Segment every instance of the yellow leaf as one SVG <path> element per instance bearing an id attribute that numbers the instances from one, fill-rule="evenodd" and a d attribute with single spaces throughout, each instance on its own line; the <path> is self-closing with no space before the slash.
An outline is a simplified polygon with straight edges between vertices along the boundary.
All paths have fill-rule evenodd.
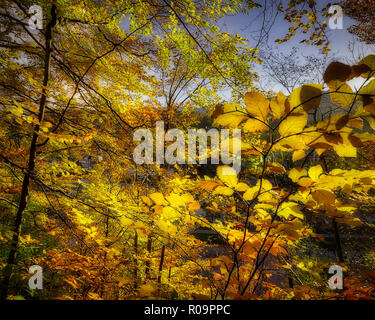
<path id="1" fill-rule="evenodd" d="M 274 162 L 266 165 L 266 169 L 265 172 L 267 173 L 271 172 L 276 173 L 285 173 L 286 171 L 284 167 L 280 164 L 276 162 Z"/>
<path id="2" fill-rule="evenodd" d="M 264 123 L 256 119 L 250 119 L 252 118 L 248 119 L 243 127 L 243 129 L 249 132 L 263 132 L 267 130 L 268 128 L 268 126 Z"/>
<path id="3" fill-rule="evenodd" d="M 186 204 L 186 199 L 178 194 L 173 193 L 167 196 L 166 195 L 166 200 L 174 207 L 185 206 Z"/>
<path id="4" fill-rule="evenodd" d="M 360 89 L 359 93 L 361 94 L 370 95 L 375 95 L 375 79 L 374 79 L 367 84 L 367 85 Z"/>
<path id="5" fill-rule="evenodd" d="M 250 187 L 245 183 L 240 182 L 240 183 L 237 184 L 235 188 L 237 191 L 242 192 L 243 192 L 249 189 Z"/>
<path id="6" fill-rule="evenodd" d="M 272 182 L 270 182 L 266 179 L 262 179 L 261 181 L 262 185 L 261 189 L 264 191 L 270 191 L 273 187 L 271 183 Z M 257 184 L 258 187 L 260 184 L 260 179 Z"/>
<path id="7" fill-rule="evenodd" d="M 223 113 L 216 117 L 215 122 L 214 120 L 215 123 L 223 126 L 234 127 L 238 127 L 238 126 L 241 122 L 247 118 L 247 116 L 244 111 L 245 110 L 241 110 L 241 107 L 234 103 L 227 103 L 222 107 L 223 109 Z"/>
<path id="8" fill-rule="evenodd" d="M 266 120 L 270 110 L 269 103 L 267 99 L 262 93 L 258 92 L 250 92 L 246 93 L 244 98 L 245 104 L 247 107 L 248 112 L 255 116 L 255 117 L 260 119 L 264 121 Z"/>
<path id="9" fill-rule="evenodd" d="M 303 187 L 308 187 L 312 185 L 314 183 L 312 179 L 307 177 L 302 177 L 302 178 L 298 180 L 298 184 Z"/>
<path id="10" fill-rule="evenodd" d="M 329 205 L 333 205 L 335 202 L 335 197 L 334 193 L 328 190 L 322 189 L 317 189 L 312 192 L 312 196 L 315 201 L 325 203 L 323 204 Z"/>
<path id="11" fill-rule="evenodd" d="M 290 170 L 288 174 L 289 178 L 294 182 L 296 182 L 298 181 L 300 177 L 308 175 L 306 169 L 302 168 L 294 168 Z"/>
<path id="12" fill-rule="evenodd" d="M 340 82 L 341 81 L 332 81 L 329 83 L 329 87 L 331 91 L 330 95 L 332 102 L 340 105 L 344 107 L 349 107 L 352 105 L 354 98 L 354 94 L 352 89 L 348 84 Z"/>
<path id="13" fill-rule="evenodd" d="M 220 180 L 228 186 L 230 187 L 234 187 L 237 185 L 238 181 L 237 175 L 235 170 L 231 167 L 227 166 L 219 166 L 217 169 L 217 174 Z"/>
<path id="14" fill-rule="evenodd" d="M 296 107 L 302 105 L 303 109 L 307 112 L 317 109 L 319 107 L 321 98 L 322 90 L 323 85 L 317 84 L 307 84 L 294 90 L 291 94 L 289 100 L 292 111 Z"/>
<path id="15" fill-rule="evenodd" d="M 294 216 L 298 218 L 303 219 L 303 215 L 299 208 L 298 204 L 297 204 L 293 202 L 283 202 L 278 211 L 278 215 L 283 217 L 285 218 L 289 218 L 290 215 Z"/>
<path id="16" fill-rule="evenodd" d="M 176 234 L 177 230 L 176 226 L 163 220 L 156 220 L 155 223 L 159 229 L 166 233 L 171 234 L 171 235 Z"/>
<path id="17" fill-rule="evenodd" d="M 189 204 L 189 211 L 193 211 L 192 212 L 196 211 L 200 209 L 200 203 L 198 201 L 194 201 L 190 203 Z"/>
<path id="18" fill-rule="evenodd" d="M 350 144 L 336 144 L 338 145 L 334 145 L 333 148 L 337 154 L 338 155 L 342 157 L 356 157 L 357 155 L 357 149 L 353 146 Z"/>
<path id="19" fill-rule="evenodd" d="M 366 118 L 366 119 L 372 129 L 375 130 L 375 117 L 371 115 L 367 117 Z"/>
<path id="20" fill-rule="evenodd" d="M 209 180 L 207 181 L 203 181 L 199 183 L 198 183 L 197 187 L 201 188 L 205 190 L 212 191 L 219 186 L 223 184 L 222 183 L 217 181 Z"/>
<path id="21" fill-rule="evenodd" d="M 160 205 L 167 205 L 168 203 L 165 199 L 162 193 L 153 193 L 148 196 L 153 200 L 155 204 Z"/>
<path id="22" fill-rule="evenodd" d="M 180 213 L 173 208 L 169 206 L 167 206 L 163 208 L 162 214 L 164 218 L 170 220 L 174 220 L 179 217 Z"/>
<path id="23" fill-rule="evenodd" d="M 290 114 L 280 123 L 279 130 L 281 136 L 286 136 L 296 134 L 302 132 L 307 122 L 307 120 L 308 114 L 301 108 L 297 108 L 295 111 Z"/>
<path id="24" fill-rule="evenodd" d="M 366 72 L 361 74 L 361 77 L 366 78 L 367 78 L 371 75 L 374 76 L 375 66 L 375 55 L 369 55 L 367 56 L 361 60 L 358 64 L 359 65 L 363 64 L 367 66 L 370 70 Z"/>
<path id="25" fill-rule="evenodd" d="M 224 195 L 230 196 L 233 194 L 234 190 L 228 187 L 222 186 L 218 186 L 213 192 L 213 194 Z"/>
<path id="26" fill-rule="evenodd" d="M 247 118 L 245 115 L 240 115 L 230 114 L 231 113 L 227 114 L 220 115 L 215 119 L 215 123 L 221 125 L 225 127 L 231 127 L 233 128 L 238 127 L 241 122 Z"/>
<path id="27" fill-rule="evenodd" d="M 259 187 L 255 186 L 257 187 L 252 187 L 247 190 L 244 194 L 243 196 L 244 200 L 249 201 L 253 200 L 256 196 L 259 191 Z"/>
<path id="28" fill-rule="evenodd" d="M 142 198 L 141 196 L 142 200 L 146 205 L 151 206 L 152 206 L 153 202 L 152 203 L 151 199 L 146 196 L 142 196 Z"/>
<path id="29" fill-rule="evenodd" d="M 293 152 L 292 161 L 295 162 L 303 158 L 305 158 L 306 154 L 304 150 L 297 150 Z"/>
<path id="30" fill-rule="evenodd" d="M 121 218 L 120 221 L 121 225 L 125 227 L 129 226 L 133 224 L 133 220 L 125 217 Z"/>
<path id="31" fill-rule="evenodd" d="M 286 96 L 281 92 L 279 92 L 275 98 L 271 100 L 270 105 L 271 110 L 274 118 L 279 119 L 283 117 L 284 115 L 290 111 L 290 106 Z"/>
<path id="32" fill-rule="evenodd" d="M 308 172 L 308 174 L 312 180 L 316 181 L 320 178 L 319 177 L 323 172 L 323 170 L 321 166 L 320 165 L 316 165 L 316 166 L 311 167 Z"/>
<path id="33" fill-rule="evenodd" d="M 183 197 L 185 202 L 189 203 L 194 201 L 194 200 L 193 196 L 189 193 L 186 193 L 182 194 L 182 196 Z"/>

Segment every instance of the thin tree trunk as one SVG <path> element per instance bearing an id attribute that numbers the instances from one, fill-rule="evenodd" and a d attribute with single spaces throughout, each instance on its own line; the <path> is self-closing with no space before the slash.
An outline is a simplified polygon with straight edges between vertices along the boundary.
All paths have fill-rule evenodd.
<path id="1" fill-rule="evenodd" d="M 137 262 L 138 246 L 138 236 L 137 231 L 135 231 L 134 242 L 134 258 L 135 256 L 134 261 L 135 266 L 134 269 L 134 275 L 135 279 L 137 278 L 137 274 L 138 268 L 137 264 L 138 260 Z"/>
<path id="2" fill-rule="evenodd" d="M 336 256 L 339 262 L 343 262 L 344 261 L 342 248 L 340 236 L 337 223 L 335 219 L 333 217 L 332 222 L 333 231 L 335 242 L 335 246 Z M 323 165 L 323 168 L 325 172 L 328 172 L 328 166 L 325 158 L 324 155 L 321 155 L 320 158 Z"/>
<path id="3" fill-rule="evenodd" d="M 163 267 L 165 252 L 165 245 L 163 245 L 161 250 L 161 254 L 159 268 L 158 283 L 161 283 L 161 275 Z"/>
<path id="4" fill-rule="evenodd" d="M 149 258 L 146 262 L 146 266 L 145 271 L 146 279 L 150 279 L 150 266 L 151 262 Z M 147 250 L 150 256 L 151 256 L 152 246 L 152 239 L 150 234 L 148 237 L 147 248 Z"/>
<path id="5" fill-rule="evenodd" d="M 344 261 L 342 249 L 341 242 L 339 234 L 337 222 L 333 218 L 332 223 L 335 240 L 336 252 L 336 256 L 339 262 L 343 262 Z"/>
<path id="6" fill-rule="evenodd" d="M 20 198 L 13 231 L 12 243 L 5 269 L 0 297 L 1 301 L 7 298 L 10 280 L 13 271 L 13 267 L 16 262 L 16 257 L 21 229 L 23 213 L 27 205 L 27 198 L 29 190 L 30 178 L 32 176 L 35 166 L 36 149 L 39 130 L 39 126 L 37 123 L 34 128 L 29 154 L 28 164 L 26 172 L 24 174 Z M 44 117 L 47 95 L 47 89 L 50 73 L 50 61 L 52 49 L 51 47 L 52 39 L 52 32 L 57 20 L 56 13 L 56 6 L 54 3 L 51 8 L 51 19 L 46 28 L 45 39 L 45 44 L 44 73 L 42 94 L 39 107 L 39 113 L 38 117 L 39 123 L 40 125 L 44 119 Z"/>

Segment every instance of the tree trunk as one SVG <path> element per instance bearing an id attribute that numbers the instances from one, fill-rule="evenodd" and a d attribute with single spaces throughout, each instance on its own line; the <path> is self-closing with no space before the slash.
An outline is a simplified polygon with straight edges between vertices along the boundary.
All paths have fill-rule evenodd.
<path id="1" fill-rule="evenodd" d="M 335 246 L 336 256 L 338 260 L 338 262 L 342 262 L 344 261 L 342 249 L 340 236 L 337 223 L 335 219 L 333 217 L 332 222 L 333 231 L 335 242 Z M 325 172 L 328 172 L 328 166 L 325 158 L 324 155 L 321 155 L 320 158 L 323 165 L 323 168 Z"/>
<path id="2" fill-rule="evenodd" d="M 161 275 L 163 267 L 165 252 L 165 245 L 163 245 L 161 250 L 161 254 L 159 268 L 158 283 L 161 283 Z"/>
<path id="3" fill-rule="evenodd" d="M 340 238 L 338 228 L 337 222 L 333 218 L 332 223 L 335 240 L 336 252 L 336 256 L 338 260 L 338 262 L 342 262 L 344 261 Z"/>
<path id="4" fill-rule="evenodd" d="M 19 203 L 14 226 L 11 247 L 5 269 L 0 297 L 1 301 L 7 298 L 10 280 L 13 271 L 13 267 L 16 262 L 16 257 L 21 229 L 23 213 L 27 205 L 27 198 L 29 190 L 30 178 L 33 174 L 35 166 L 36 149 L 39 130 L 39 125 L 37 124 L 34 128 L 30 149 L 27 169 L 24 175 Z M 56 5 L 53 4 L 51 8 L 51 19 L 46 28 L 45 39 L 44 73 L 42 94 L 39 107 L 39 113 L 38 118 L 40 125 L 44 119 L 44 115 L 47 96 L 47 89 L 50 73 L 50 61 L 52 49 L 51 47 L 52 39 L 52 32 L 57 20 L 56 13 Z"/>
<path id="5" fill-rule="evenodd" d="M 149 258 L 146 262 L 146 266 L 145 271 L 146 279 L 150 279 L 150 268 L 151 262 Z M 152 248 L 152 239 L 150 234 L 148 237 L 147 248 L 147 250 L 150 256 L 151 256 Z"/>
<path id="6" fill-rule="evenodd" d="M 137 273 L 138 269 L 137 265 L 138 261 L 137 262 L 138 248 L 138 236 L 137 231 L 135 231 L 134 242 L 134 266 L 135 264 L 134 269 L 134 274 L 135 280 L 137 277 Z"/>

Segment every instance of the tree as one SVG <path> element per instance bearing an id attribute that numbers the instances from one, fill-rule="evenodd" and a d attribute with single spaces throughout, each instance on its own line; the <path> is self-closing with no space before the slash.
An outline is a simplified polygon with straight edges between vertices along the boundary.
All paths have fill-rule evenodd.
<path id="1" fill-rule="evenodd" d="M 238 57 L 245 57 L 250 50 L 242 45 L 242 40 L 223 34 L 211 23 L 229 12 L 236 13 L 243 9 L 243 2 L 212 2 L 199 6 L 192 2 L 143 2 L 136 6 L 129 2 L 109 1 L 105 5 L 88 1 L 83 3 L 43 1 L 39 3 L 45 13 L 44 29 L 31 31 L 27 23 L 29 2 L 5 2 L 0 10 L 1 22 L 6 28 L 1 40 L 2 69 L 1 86 L 4 94 L 2 98 L 2 138 L 2 150 L 2 171 L 7 180 L 3 187 L 3 201 L 8 214 L 7 223 L 13 221 L 11 211 L 17 208 L 14 227 L 4 225 L 3 233 L 9 249 L 2 288 L 2 298 L 6 298 L 12 277 L 22 270 L 21 263 L 28 263 L 29 256 L 20 255 L 16 262 L 16 253 L 24 250 L 23 244 L 28 245 L 21 233 L 22 224 L 32 235 L 31 244 L 40 233 L 50 241 L 58 241 L 61 252 L 52 251 L 57 258 L 68 247 L 72 247 L 71 258 L 83 250 L 88 254 L 81 256 L 83 262 L 98 260 L 97 272 L 112 265 L 112 261 L 108 262 L 110 247 L 129 233 L 122 234 L 120 239 L 110 239 L 119 217 L 112 213 L 111 204 L 99 206 L 96 200 L 104 191 L 95 190 L 89 198 L 90 188 L 78 181 L 86 181 L 94 162 L 101 162 L 109 168 L 113 162 L 124 166 L 123 177 L 115 183 L 123 183 L 129 170 L 139 171 L 131 160 L 132 134 L 137 127 L 152 124 L 162 113 L 157 91 L 158 81 L 151 71 L 168 62 L 170 53 L 184 58 L 182 67 L 201 71 L 194 79 L 209 78 L 213 87 L 220 83 L 230 84 L 237 75 L 233 70 L 234 53 L 222 51 L 220 46 L 228 46 L 233 50 L 241 47 L 242 52 Z M 108 244 L 103 248 L 93 248 L 87 233 L 100 238 L 102 231 Z M 99 181 L 102 174 L 109 175 L 107 187 L 115 187 L 110 170 L 99 170 L 100 176 L 92 172 L 91 181 Z M 136 191 L 137 196 L 145 186 L 143 182 Z M 98 224 L 99 234 L 95 233 L 92 224 Z M 128 205 L 137 204 L 139 200 L 130 199 Z M 30 225 L 31 218 L 39 220 L 34 226 Z M 40 245 L 40 252 L 51 248 Z M 120 26 L 127 21 L 129 26 L 125 29 Z M 151 31 L 158 35 L 150 40 Z M 58 226 L 66 236 L 55 230 Z M 85 215 L 95 214 L 92 220 Z M 244 71 L 250 69 L 243 62 Z M 251 7 L 253 3 L 249 2 L 245 5 Z M 21 189 L 20 179 L 24 181 Z M 9 189 L 9 181 L 13 187 Z"/>
<path id="2" fill-rule="evenodd" d="M 328 263 L 297 254 L 304 240 L 321 241 L 306 217 L 321 216 L 351 228 L 367 222 L 356 216 L 363 197 L 370 197 L 374 183 L 374 171 L 368 166 L 347 167 L 344 161 L 331 161 L 330 152 L 340 158 L 355 158 L 364 145 L 371 146 L 374 137 L 367 127 L 374 128 L 374 56 L 370 55 L 353 66 L 334 61 L 324 72 L 323 79 L 329 91 L 324 89 L 322 83 L 304 83 L 290 87 L 291 95 L 258 92 L 253 85 L 252 63 L 256 61 L 257 50 L 248 48 L 241 37 L 220 32 L 216 22 L 226 14 L 235 14 L 254 7 L 253 2 L 213 1 L 140 1 L 136 7 L 131 1 L 82 2 L 70 1 L 40 1 L 44 14 L 43 29 L 30 31 L 27 21 L 30 2 L 6 2 L 1 6 L 0 19 L 6 30 L 0 38 L 1 73 L 0 136 L 0 193 L 1 209 L 0 238 L 5 244 L 0 252 L 3 276 L 2 298 L 79 299 L 203 298 L 208 299 L 313 298 L 373 297 L 370 269 L 360 278 L 359 271 L 348 265 L 348 289 L 336 295 L 322 289 L 326 281 L 321 271 Z M 216 128 L 242 128 L 242 171 L 238 174 L 229 166 L 215 163 L 216 177 L 201 175 L 193 165 L 138 164 L 133 160 L 134 132 L 140 128 L 153 130 L 158 119 L 166 122 L 165 130 L 175 128 L 194 129 L 202 119 L 209 125 L 208 115 Z M 36 292 L 25 287 L 26 271 L 31 264 L 43 266 L 45 291 Z M 323 96 L 329 96 L 342 110 L 336 114 L 324 114 L 322 119 L 308 117 L 320 108 Z M 291 288 L 272 278 L 276 270 L 283 278 L 288 272 L 300 280 Z M 360 75 L 366 82 L 355 93 L 347 82 Z M 221 101 L 219 92 L 231 88 L 233 96 L 229 103 Z M 229 135 L 228 142 L 232 154 L 235 137 Z M 282 161 L 288 157 L 292 160 L 289 166 Z M 321 159 L 311 159 L 313 153 L 318 153 Z M 207 231 L 206 236 L 197 234 L 197 230 Z"/>
<path id="3" fill-rule="evenodd" d="M 358 37 L 362 41 L 368 44 L 375 44 L 375 36 L 373 28 L 375 16 L 375 7 L 373 1 L 366 0 L 358 1 L 345 0 L 342 3 L 344 10 L 344 14 L 358 22 L 349 28 L 349 31 Z"/>

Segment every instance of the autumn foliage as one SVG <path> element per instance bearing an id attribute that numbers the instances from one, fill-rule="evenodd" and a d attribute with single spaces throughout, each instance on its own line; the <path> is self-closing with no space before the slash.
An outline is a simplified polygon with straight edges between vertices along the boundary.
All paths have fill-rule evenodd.
<path id="1" fill-rule="evenodd" d="M 308 83 L 296 89 L 288 97 L 282 93 L 262 92 L 255 88 L 251 65 L 258 62 L 255 49 L 247 47 L 243 38 L 219 31 L 213 22 L 226 14 L 246 11 L 241 1 L 209 1 L 203 6 L 196 6 L 194 1 L 140 1 L 140 6 L 129 6 L 131 1 L 107 1 L 101 6 L 92 1 L 44 1 L 45 24 L 43 32 L 29 30 L 22 21 L 26 5 L 17 3 L 7 10 L 8 1 L 1 1 L 0 19 L 8 31 L 1 34 L 0 51 L 0 210 L 0 264 L 2 275 L 2 298 L 77 299 L 374 299 L 373 248 L 366 247 L 365 253 L 369 263 L 353 264 L 339 237 L 363 229 L 372 231 L 373 197 L 375 186 L 374 150 L 375 136 L 375 55 L 370 55 L 353 65 L 333 61 L 324 72 L 324 83 Z M 187 129 L 204 127 L 241 129 L 242 165 L 240 173 L 221 163 L 200 165 L 136 164 L 131 156 L 134 149 L 133 132 L 139 128 L 154 129 L 157 120 L 166 122 L 166 131 L 171 128 Z M 332 292 L 327 285 L 328 269 L 333 264 L 339 264 L 345 272 L 344 289 Z M 29 290 L 27 283 L 29 265 L 42 265 L 44 272 L 44 290 Z M 328 244 L 327 233 L 334 241 L 334 257 L 307 254 L 304 248 L 323 247 Z M 219 91 L 230 86 L 233 90 L 233 101 L 223 101 Z M 356 91 L 347 83 L 354 78 L 361 78 L 364 84 Z M 325 111 L 327 102 L 335 106 L 333 113 Z M 323 234 L 319 222 L 328 225 Z M 119 27 L 127 19 L 128 27 Z"/>

